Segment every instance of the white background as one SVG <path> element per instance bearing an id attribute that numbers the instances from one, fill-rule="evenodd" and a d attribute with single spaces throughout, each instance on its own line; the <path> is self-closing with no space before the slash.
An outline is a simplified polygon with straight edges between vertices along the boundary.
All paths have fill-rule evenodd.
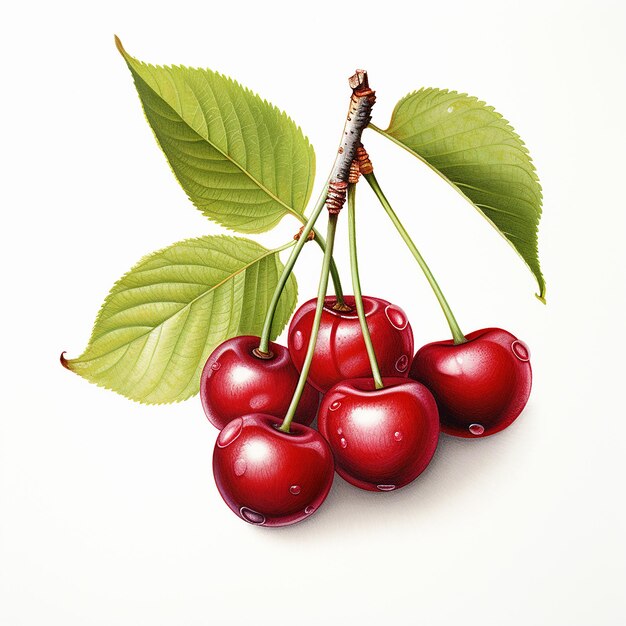
<path id="1" fill-rule="evenodd" d="M 447 2 L 230 3 L 26 2 L 3 8 L 1 129 L 2 383 L 0 434 L 0 623 L 4 626 L 64 625 L 356 624 L 609 626 L 625 623 L 625 458 L 624 202 L 625 10 L 620 2 Z M 541 176 L 545 198 L 539 249 L 548 285 L 547 307 L 535 300 L 533 277 L 507 244 L 453 190 L 408 155 L 368 131 L 366 138 L 381 183 L 436 273 L 465 331 L 495 325 L 511 330 L 531 345 L 535 379 L 530 403 L 518 421 L 502 434 L 474 442 L 443 437 L 432 466 L 411 486 L 391 494 L 362 493 L 337 479 L 325 506 L 308 522 L 278 531 L 252 527 L 237 519 L 222 503 L 210 474 L 215 431 L 206 421 L 197 398 L 175 406 L 143 407 L 93 385 L 59 367 L 59 353 L 77 356 L 86 344 L 96 311 L 113 282 L 146 253 L 183 238 L 221 231 L 194 209 L 176 183 L 145 122 L 131 78 L 112 41 L 117 32 L 130 53 L 149 62 L 207 66 L 233 76 L 294 116 L 316 147 L 320 185 L 333 158 L 347 105 L 347 78 L 357 66 L 367 68 L 378 97 L 373 121 L 385 128 L 395 101 L 420 85 L 446 87 L 478 95 L 502 112 L 526 141 Z M 417 345 L 449 335 L 435 300 L 365 187 L 358 194 L 364 290 L 401 304 L 411 317 Z M 314 295 L 320 253 L 309 245 L 297 270 L 301 301 Z M 286 218 L 277 232 L 259 238 L 266 244 L 282 244 L 298 227 Z M 348 284 L 344 223 L 341 228 L 338 258 Z"/>

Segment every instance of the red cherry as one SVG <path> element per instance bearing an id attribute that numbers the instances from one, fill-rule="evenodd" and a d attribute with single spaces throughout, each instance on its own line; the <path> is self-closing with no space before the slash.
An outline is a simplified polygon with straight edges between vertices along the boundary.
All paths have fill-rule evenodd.
<path id="1" fill-rule="evenodd" d="M 323 398 L 318 417 L 318 427 L 330 445 L 335 458 L 336 470 L 343 479 L 360 488 L 373 491 L 389 491 L 400 488 L 414 480 L 427 466 L 435 452 L 439 435 L 439 421 L 436 403 L 430 392 L 421 384 L 402 378 L 383 378 L 384 388 L 376 390 L 373 379 L 362 378 L 344 381 L 334 386 Z"/>
<path id="2" fill-rule="evenodd" d="M 216 441 L 213 458 L 213 471 L 218 490 L 227 504 L 236 514 L 249 523 L 266 526 L 281 526 L 293 524 L 308 517 L 316 511 L 326 498 L 331 486 L 334 473 L 332 453 L 327 443 L 318 432 L 304 425 L 292 423 L 290 434 L 277 430 L 282 421 L 270 415 L 252 414 L 234 419 L 221 432 Z"/>
<path id="3" fill-rule="evenodd" d="M 271 358 L 265 359 L 255 356 L 253 352 L 259 345 L 259 337 L 249 336 L 240 336 L 228 340 L 219 345 L 209 357 L 202 372 L 200 384 L 200 395 L 205 414 L 212 424 L 221 430 L 235 417 L 257 412 L 272 415 L 282 420 L 288 408 L 299 377 L 299 374 L 292 362 L 287 348 L 270 341 Z M 313 421 L 319 402 L 319 393 L 307 383 L 296 412 L 294 420 L 307 425 Z"/>
<path id="4" fill-rule="evenodd" d="M 371 369 L 353 297 L 345 296 L 345 303 L 352 309 L 346 312 L 334 311 L 335 297 L 326 297 L 321 320 L 320 329 L 308 380 L 318 390 L 325 392 L 338 382 L 347 379 L 371 376 Z M 403 310 L 383 299 L 363 296 L 363 301 L 365 313 L 380 371 L 382 376 L 406 377 L 413 349 L 413 334 L 407 317 Z M 301 370 L 306 354 L 316 307 L 316 300 L 312 299 L 303 304 L 295 313 L 290 324 L 288 336 L 288 348 L 295 366 Z"/>
<path id="5" fill-rule="evenodd" d="M 529 360 L 530 356 L 528 347 L 509 332 L 495 327 L 472 332 L 467 337 L 467 343 L 455 345 L 452 340 L 433 342 L 421 348 L 414 357 L 409 376 L 427 386 L 433 394 L 438 404 L 442 430 L 448 434 L 470 438 L 492 435 L 509 426 L 518 416 L 526 404 L 531 390 L 532 374 Z"/>

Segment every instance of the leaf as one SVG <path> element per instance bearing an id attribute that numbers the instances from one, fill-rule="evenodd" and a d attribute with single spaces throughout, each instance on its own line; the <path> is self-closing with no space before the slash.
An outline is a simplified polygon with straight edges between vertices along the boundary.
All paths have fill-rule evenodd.
<path id="1" fill-rule="evenodd" d="M 542 192 L 535 169 L 525 145 L 507 121 L 491 107 L 473 97 L 452 91 L 429 88 L 423 88 L 404 97 L 395 107 L 389 127 L 385 132 L 374 128 L 405 148 L 429 166 L 466 197 L 518 252 L 536 278 L 540 292 L 536 297 L 545 302 L 545 284 L 538 257 L 537 231 L 542 209 Z"/>
<path id="2" fill-rule="evenodd" d="M 174 66 L 157 66 L 145 64 L 128 55 L 116 36 L 116 44 L 131 71 L 146 117 L 177 179 L 190 199 L 207 217 L 228 228 L 245 233 L 257 233 L 272 229 L 287 213 L 296 216 L 300 221 L 311 193 L 315 170 L 314 150 L 300 129 L 287 115 L 228 77 L 209 70 Z"/>
<path id="3" fill-rule="evenodd" d="M 79 358 L 62 361 L 65 366 L 88 380 L 137 401 L 152 404 L 184 400 L 198 392 L 201 370 L 212 350 L 224 340 L 237 335 L 260 335 L 266 311 L 283 268 L 276 250 L 268 250 L 255 242 L 243 238 L 224 236 L 206 236 L 179 242 L 145 257 L 114 285 L 99 311 L 88 346 Z M 295 307 L 298 287 L 292 273 L 284 290 L 273 321 L 272 339 L 280 334 Z"/>

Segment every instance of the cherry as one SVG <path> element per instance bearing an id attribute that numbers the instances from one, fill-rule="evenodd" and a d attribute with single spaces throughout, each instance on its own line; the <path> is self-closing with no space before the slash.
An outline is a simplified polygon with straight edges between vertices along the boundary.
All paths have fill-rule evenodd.
<path id="1" fill-rule="evenodd" d="M 271 358 L 261 358 L 255 355 L 254 351 L 259 345 L 259 337 L 249 336 L 240 336 L 228 340 L 219 345 L 209 357 L 202 372 L 200 384 L 200 395 L 205 414 L 212 424 L 222 430 L 233 418 L 252 413 L 259 412 L 282 418 L 287 410 L 298 381 L 299 375 L 292 362 L 287 348 L 270 341 Z M 313 421 L 319 402 L 319 393 L 307 383 L 302 396 L 294 420 L 307 425 Z"/>
<path id="2" fill-rule="evenodd" d="M 338 382 L 347 379 L 371 376 L 371 368 L 353 297 L 345 296 L 345 303 L 350 309 L 346 311 L 335 310 L 336 298 L 326 297 L 313 360 L 308 376 L 308 382 L 320 391 L 325 392 Z M 402 309 L 380 298 L 363 296 L 363 302 L 368 326 L 382 376 L 406 377 L 413 349 L 413 334 L 406 315 Z M 317 301 L 313 299 L 303 304 L 295 313 L 290 324 L 288 335 L 288 348 L 295 366 L 301 370 L 306 354 Z"/>
<path id="3" fill-rule="evenodd" d="M 323 398 L 318 417 L 318 427 L 331 446 L 335 460 L 337 473 L 348 482 L 363 489 L 374 491 L 390 491 L 404 486 L 412 481 L 426 468 L 436 450 L 439 434 L 439 421 L 436 403 L 431 393 L 423 385 L 409 379 L 394 377 L 383 378 L 384 388 L 375 389 L 374 379 L 361 378 L 343 381 L 333 387 Z"/>
<path id="4" fill-rule="evenodd" d="M 252 524 L 268 526 L 283 526 L 298 522 L 308 517 L 316 511 L 325 499 L 330 489 L 334 474 L 332 453 L 327 443 L 318 432 L 304 425 L 292 423 L 290 433 L 278 431 L 281 421 L 273 416 L 261 414 L 252 414 L 234 419 L 220 432 L 215 445 L 213 459 L 213 471 L 218 490 L 229 507 L 244 520 Z"/>
<path id="5" fill-rule="evenodd" d="M 438 404 L 442 430 L 448 434 L 470 438 L 491 435 L 509 426 L 522 411 L 530 394 L 532 378 L 529 348 L 509 332 L 494 327 L 475 331 L 466 336 L 467 342 L 455 345 L 452 340 L 433 342 L 421 348 L 414 357 L 409 376 L 425 384 L 433 394 Z"/>

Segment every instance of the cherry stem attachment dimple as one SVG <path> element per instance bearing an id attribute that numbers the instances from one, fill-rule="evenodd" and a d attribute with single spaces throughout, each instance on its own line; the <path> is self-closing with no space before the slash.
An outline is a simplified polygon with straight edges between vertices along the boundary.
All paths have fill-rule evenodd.
<path id="1" fill-rule="evenodd" d="M 363 304 L 359 273 L 356 241 L 355 206 L 356 184 L 350 184 L 348 188 L 348 198 L 347 196 L 348 210 L 349 242 L 352 283 L 355 303 L 363 337 L 365 343 L 375 385 L 376 390 L 384 387 L 367 322 Z"/>
<path id="2" fill-rule="evenodd" d="M 319 283 L 316 309 L 306 354 L 297 385 L 290 404 L 279 430 L 286 433 L 290 433 L 290 426 L 306 384 L 308 375 L 314 355 L 328 284 L 330 269 L 330 262 L 333 250 L 337 221 L 337 214 L 329 214 L 328 220 L 326 248 L 323 260 Z"/>
<path id="3" fill-rule="evenodd" d="M 392 208 L 380 187 L 374 173 L 369 173 L 364 176 L 402 238 L 417 262 L 429 283 L 443 311 L 451 331 L 455 345 L 461 344 L 467 341 L 448 303 L 430 269 L 421 254 Z"/>

